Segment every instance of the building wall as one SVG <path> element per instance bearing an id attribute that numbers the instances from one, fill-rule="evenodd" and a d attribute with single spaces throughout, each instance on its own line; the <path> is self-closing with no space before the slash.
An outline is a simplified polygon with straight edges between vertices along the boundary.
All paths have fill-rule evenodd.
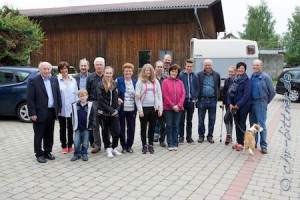
<path id="1" fill-rule="evenodd" d="M 63 60 L 78 68 L 78 63 L 80 59 L 85 58 L 89 60 L 93 72 L 93 60 L 98 56 L 103 56 L 106 60 L 106 64 L 115 68 L 115 76 L 121 75 L 121 66 L 126 62 L 132 62 L 137 68 L 139 67 L 138 52 L 142 50 L 150 51 L 150 61 L 153 65 L 159 58 L 159 54 L 160 50 L 171 50 L 173 53 L 173 62 L 182 66 L 185 59 L 189 58 L 189 42 L 192 37 L 201 37 L 193 10 L 174 10 L 172 11 L 150 11 L 140 12 L 108 13 L 61 16 L 36 18 L 35 20 L 39 21 L 45 33 L 46 39 L 39 55 L 31 55 L 32 65 L 36 65 L 41 61 L 48 61 L 55 65 Z M 200 18 L 205 34 L 212 38 L 216 38 L 213 16 L 211 11 L 206 11 L 199 14 Z M 139 71 L 136 69 L 135 74 Z"/>

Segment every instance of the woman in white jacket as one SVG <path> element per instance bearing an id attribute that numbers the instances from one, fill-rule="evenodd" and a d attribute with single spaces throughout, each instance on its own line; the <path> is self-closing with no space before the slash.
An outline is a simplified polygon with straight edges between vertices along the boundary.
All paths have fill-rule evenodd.
<path id="1" fill-rule="evenodd" d="M 163 107 L 162 104 L 162 96 L 160 84 L 156 78 L 154 69 L 151 64 L 145 64 L 141 70 L 136 86 L 136 104 L 140 120 L 141 130 L 141 138 L 143 147 L 142 149 L 142 153 L 146 154 L 148 150 L 152 155 L 154 152 L 153 144 L 154 136 L 154 132 L 157 115 L 162 116 Z M 147 143 L 147 125 L 149 122 L 148 133 L 148 146 Z"/>

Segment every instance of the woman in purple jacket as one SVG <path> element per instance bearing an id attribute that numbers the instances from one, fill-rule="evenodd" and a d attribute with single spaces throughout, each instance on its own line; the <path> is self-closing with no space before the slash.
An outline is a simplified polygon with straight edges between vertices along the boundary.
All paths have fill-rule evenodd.
<path id="1" fill-rule="evenodd" d="M 236 151 L 241 151 L 243 150 L 244 140 L 244 133 L 246 129 L 246 120 L 251 107 L 251 95 L 252 85 L 251 81 L 246 73 L 245 74 L 247 65 L 243 62 L 239 62 L 236 66 L 237 72 L 236 76 L 232 79 L 232 82 L 227 94 L 228 98 L 228 102 L 227 102 L 230 108 L 232 115 L 234 115 L 234 119 L 236 128 L 236 135 L 237 143 L 232 146 L 232 148 L 238 150 Z"/>
<path id="2" fill-rule="evenodd" d="M 182 112 L 180 111 L 184 110 L 183 105 L 185 98 L 185 91 L 183 82 L 178 78 L 180 71 L 180 66 L 174 63 L 169 69 L 169 77 L 163 81 L 162 86 L 162 92 L 164 101 L 163 102 L 164 116 L 166 124 L 166 131 L 168 147 L 169 151 L 178 151 L 178 142 L 179 128 L 181 116 Z"/>

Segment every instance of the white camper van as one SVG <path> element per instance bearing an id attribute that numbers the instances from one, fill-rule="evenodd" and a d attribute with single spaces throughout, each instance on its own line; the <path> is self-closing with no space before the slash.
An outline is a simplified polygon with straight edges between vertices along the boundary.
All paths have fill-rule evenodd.
<path id="1" fill-rule="evenodd" d="M 213 69 L 219 73 L 221 77 L 221 88 L 223 87 L 225 78 L 229 77 L 228 76 L 228 66 L 235 66 L 239 62 L 245 62 L 247 65 L 247 69 L 246 73 L 248 74 L 249 78 L 253 72 L 252 63 L 254 59 L 258 59 L 258 47 L 256 41 L 235 39 L 222 39 L 224 40 L 216 39 L 200 39 L 192 38 L 190 42 L 190 55 L 194 60 L 194 72 L 197 73 L 203 69 L 203 61 L 206 59 L 212 59 L 213 63 Z"/>

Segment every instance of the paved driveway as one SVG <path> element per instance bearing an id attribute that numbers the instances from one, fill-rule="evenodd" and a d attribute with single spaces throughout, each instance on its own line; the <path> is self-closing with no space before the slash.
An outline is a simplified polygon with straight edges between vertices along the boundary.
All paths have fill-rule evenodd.
<path id="1" fill-rule="evenodd" d="M 106 157 L 103 150 L 97 154 L 89 154 L 89 162 L 84 162 L 80 160 L 71 163 L 72 154 L 64 155 L 60 153 L 59 130 L 57 122 L 55 128 L 55 141 L 53 153 L 56 157 L 56 161 L 49 161 L 45 164 L 37 163 L 33 151 L 33 133 L 32 124 L 25 124 L 13 119 L 0 121 L 0 199 L 117 199 L 179 199 L 231 199 L 300 199 L 300 104 L 291 104 L 291 123 L 290 132 L 291 140 L 287 140 L 281 132 L 283 125 L 281 121 L 284 110 L 283 97 L 277 95 L 269 106 L 267 125 L 268 126 L 269 154 L 262 156 L 258 148 L 256 152 L 256 161 L 246 160 L 244 155 L 219 142 L 221 127 L 221 110 L 218 109 L 214 135 L 215 144 L 210 144 L 206 141 L 201 144 L 192 145 L 185 143 L 179 147 L 179 152 L 170 152 L 165 148 L 160 148 L 157 142 L 155 146 L 155 151 L 153 155 L 141 153 L 141 143 L 139 133 L 139 122 L 138 118 L 135 142 L 133 148 L 135 152 L 110 159 Z M 197 113 L 194 114 L 193 139 L 197 141 Z M 223 124 L 223 139 L 225 129 Z M 287 169 L 293 169 L 289 174 Z"/>

